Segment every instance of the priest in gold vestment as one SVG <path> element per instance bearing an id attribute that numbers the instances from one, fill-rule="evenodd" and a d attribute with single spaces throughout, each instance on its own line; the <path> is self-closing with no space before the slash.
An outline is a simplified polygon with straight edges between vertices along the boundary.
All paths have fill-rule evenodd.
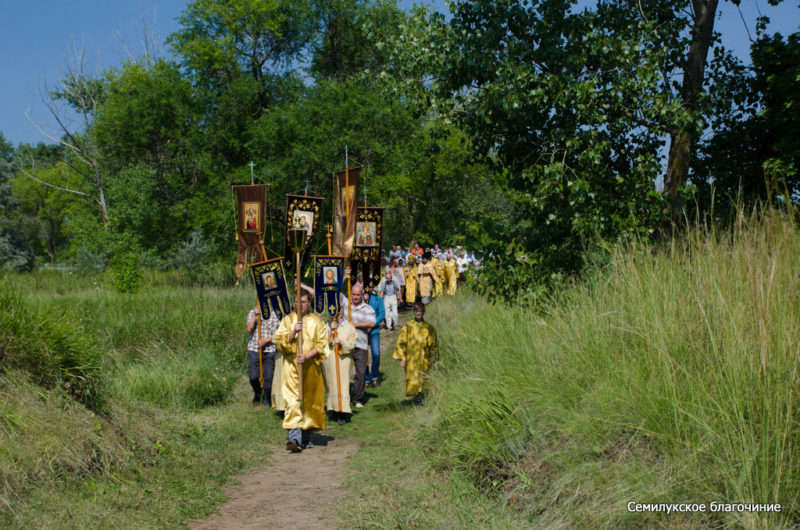
<path id="1" fill-rule="evenodd" d="M 311 429 L 325 429 L 325 391 L 322 368 L 322 364 L 328 352 L 328 328 L 318 315 L 308 313 L 312 298 L 306 291 L 301 294 L 300 312 L 303 316 L 302 322 L 298 322 L 297 312 L 292 312 L 283 318 L 273 340 L 279 351 L 283 354 L 282 375 L 282 391 L 285 407 L 283 428 L 289 430 L 287 449 L 297 453 L 310 446 Z M 298 362 L 303 366 L 303 396 L 299 396 Z M 299 355 L 297 349 L 297 333 L 302 333 L 303 350 Z"/>
<path id="2" fill-rule="evenodd" d="M 457 262 L 449 252 L 443 264 L 445 291 L 447 295 L 455 295 L 457 290 L 458 271 Z"/>
<path id="3" fill-rule="evenodd" d="M 408 322 L 402 327 L 392 356 L 401 361 L 401 366 L 405 368 L 406 390 L 406 396 L 415 398 L 415 403 L 421 403 L 422 398 L 426 385 L 428 374 L 433 368 L 433 364 L 438 358 L 439 353 L 437 335 L 435 328 L 424 320 L 425 305 L 417 302 L 414 306 L 414 320 Z"/>
<path id="4" fill-rule="evenodd" d="M 438 279 L 435 267 L 430 261 L 430 254 L 426 252 L 423 256 L 421 264 L 417 266 L 417 281 L 419 288 L 419 293 L 423 304 L 429 303 L 434 294 L 434 287 L 438 281 Z"/>
<path id="5" fill-rule="evenodd" d="M 417 292 L 417 265 L 414 256 L 408 255 L 408 264 L 406 265 L 404 270 L 406 282 L 405 302 L 412 305 L 416 302 Z"/>
<path id="6" fill-rule="evenodd" d="M 441 260 L 435 256 L 431 258 L 431 262 L 434 266 L 436 273 L 437 278 L 434 287 L 434 297 L 441 296 L 444 292 L 444 284 L 443 286 L 444 275 L 443 266 Z"/>

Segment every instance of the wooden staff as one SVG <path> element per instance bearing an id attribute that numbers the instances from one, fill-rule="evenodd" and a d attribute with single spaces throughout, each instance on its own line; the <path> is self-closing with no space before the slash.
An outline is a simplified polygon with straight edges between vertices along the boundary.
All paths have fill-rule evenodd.
<path id="1" fill-rule="evenodd" d="M 296 309 L 298 320 L 302 325 L 301 294 L 300 276 L 301 272 L 300 253 L 296 252 L 296 276 L 297 280 L 296 293 Z M 298 375 L 298 397 L 301 404 L 303 400 L 303 368 L 302 363 L 298 361 L 297 363 Z M 301 355 L 303 351 L 303 330 L 301 329 L 299 334 L 297 337 L 297 356 Z"/>
<path id="2" fill-rule="evenodd" d="M 334 342 L 335 363 L 337 394 L 337 400 L 339 412 L 342 412 L 342 397 L 340 375 L 340 362 L 339 362 L 341 351 L 341 345 Z M 327 241 L 328 255 L 332 255 L 331 236 L 332 226 L 330 224 L 326 225 L 327 231 L 326 235 Z M 334 327 L 333 332 L 333 337 L 335 340 L 338 336 L 338 329 Z M 334 318 L 335 322 L 337 320 L 338 314 Z M 338 328 L 338 320 L 337 322 L 337 326 Z"/>
<path id="3" fill-rule="evenodd" d="M 257 315 L 257 319 L 258 335 L 257 333 L 258 341 L 259 365 L 259 381 L 263 392 L 264 385 L 263 364 L 263 348 L 261 344 L 262 337 L 261 332 L 261 314 L 260 311 Z"/>
<path id="4" fill-rule="evenodd" d="M 345 236 L 346 237 L 349 224 L 350 207 L 349 188 L 349 166 L 348 149 L 346 145 L 345 175 L 346 179 L 345 194 L 346 215 Z M 351 275 L 347 274 L 348 289 L 347 293 L 348 309 L 348 321 L 352 323 L 351 292 L 352 288 Z M 346 259 L 346 269 L 349 268 L 350 261 L 348 256 Z"/>
<path id="5" fill-rule="evenodd" d="M 260 310 L 257 315 L 258 337 L 258 343 L 259 347 L 258 351 L 259 355 L 259 380 L 263 392 L 264 385 L 263 364 L 263 348 L 261 344 L 262 337 L 261 332 L 261 320 L 262 316 Z M 264 261 L 267 261 L 267 257 L 262 238 L 262 235 L 259 229 L 258 235 L 260 247 Z M 260 301 L 257 301 L 260 307 Z"/>
<path id="6" fill-rule="evenodd" d="M 301 254 L 306 244 L 308 232 L 296 221 L 294 227 L 286 232 L 295 253 L 296 265 L 296 291 L 295 308 L 297 316 L 297 322 L 300 323 L 302 328 L 303 318 L 301 307 Z M 297 348 L 296 360 L 298 372 L 298 397 L 301 404 L 303 400 L 303 375 L 302 364 L 297 358 L 303 354 L 303 334 L 301 329 L 299 335 L 297 335 Z"/>

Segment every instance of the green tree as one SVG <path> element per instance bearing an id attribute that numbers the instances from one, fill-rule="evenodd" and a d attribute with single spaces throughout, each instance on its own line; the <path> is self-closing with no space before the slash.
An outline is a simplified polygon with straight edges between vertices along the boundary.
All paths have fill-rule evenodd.
<path id="1" fill-rule="evenodd" d="M 394 40 L 405 17 L 403 13 L 392 0 L 373 1 L 369 0 L 319 0 L 315 15 L 321 26 L 320 35 L 313 44 L 313 57 L 310 70 L 317 80 L 323 79 L 341 81 L 352 76 L 366 71 L 374 75 L 386 68 L 388 61 L 388 47 L 382 43 Z"/>
<path id="2" fill-rule="evenodd" d="M 2 133 L 0 133 L 0 268 L 7 270 L 25 270 L 31 268 L 33 264 L 33 255 L 18 226 L 14 221 L 18 208 L 18 200 L 13 193 L 12 187 L 10 182 L 14 175 L 13 161 L 14 157 L 14 150 L 12 145 L 6 141 Z"/>
<path id="3" fill-rule="evenodd" d="M 46 255 L 51 265 L 56 263 L 57 252 L 67 244 L 64 229 L 64 224 L 71 206 L 75 201 L 66 193 L 52 186 L 44 186 L 38 182 L 42 180 L 61 187 L 69 185 L 70 170 L 64 162 L 60 161 L 53 165 L 39 169 L 32 169 L 29 174 L 20 174 L 12 180 L 12 185 L 18 204 L 16 217 L 20 231 L 24 234 L 27 241 L 36 242 L 37 253 Z M 31 179 L 34 175 L 39 181 Z"/>
<path id="4" fill-rule="evenodd" d="M 660 205 L 654 182 L 660 167 L 657 153 L 669 128 L 688 118 L 680 110 L 680 102 L 662 90 L 670 82 L 663 69 L 678 62 L 679 54 L 662 43 L 681 32 L 670 11 L 648 9 L 654 2 L 642 2 L 650 18 L 646 21 L 624 2 L 601 2 L 595 10 L 578 11 L 570 1 L 521 2 L 506 0 L 454 4 L 452 19 L 447 23 L 441 17 L 418 13 L 409 24 L 398 55 L 396 79 L 415 79 L 406 88 L 417 101 L 431 99 L 445 121 L 454 121 L 466 127 L 477 153 L 495 165 L 498 172 L 506 171 L 509 200 L 514 204 L 512 224 L 485 222 L 487 244 L 497 263 L 494 289 L 512 298 L 519 287 L 542 285 L 555 275 L 577 271 L 585 264 L 585 250 L 595 241 L 647 236 L 657 223 Z"/>
<path id="5" fill-rule="evenodd" d="M 706 210 L 714 203 L 714 213 L 718 219 L 729 219 L 732 208 L 786 195 L 786 199 L 796 202 L 800 188 L 800 140 L 800 119 L 794 110 L 800 103 L 800 34 L 794 33 L 785 38 L 779 34 L 760 36 L 751 47 L 752 67 L 742 66 L 730 71 L 724 81 L 726 88 L 733 96 L 730 100 L 720 101 L 710 124 L 714 134 L 700 141 L 700 155 L 693 165 L 692 183 L 696 190 L 695 198 L 697 205 Z"/>

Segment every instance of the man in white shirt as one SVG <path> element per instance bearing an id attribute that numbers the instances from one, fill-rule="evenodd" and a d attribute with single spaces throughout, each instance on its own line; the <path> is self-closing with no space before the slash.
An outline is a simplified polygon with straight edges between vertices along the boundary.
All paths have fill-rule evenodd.
<path id="1" fill-rule="evenodd" d="M 357 409 L 363 407 L 363 398 L 365 390 L 365 384 L 368 350 L 368 333 L 375 326 L 376 320 L 375 310 L 363 301 L 363 287 L 357 283 L 352 286 L 351 292 L 352 304 L 352 313 L 345 298 L 343 302 L 343 309 L 350 322 L 356 329 L 356 346 L 353 351 L 352 356 L 356 374 L 353 392 L 351 397 Z"/>
<path id="2" fill-rule="evenodd" d="M 400 286 L 396 279 L 392 276 L 392 272 L 390 268 L 386 268 L 385 275 L 381 280 L 378 286 L 378 295 L 382 297 L 386 313 L 385 320 L 386 329 L 393 330 L 399 325 L 399 321 L 397 303 L 397 297 L 400 290 Z"/>

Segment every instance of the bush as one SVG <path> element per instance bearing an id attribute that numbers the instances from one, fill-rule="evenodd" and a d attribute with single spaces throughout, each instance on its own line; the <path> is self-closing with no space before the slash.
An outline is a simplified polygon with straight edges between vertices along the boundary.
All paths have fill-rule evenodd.
<path id="1" fill-rule="evenodd" d="M 34 259 L 33 254 L 26 242 L 23 241 L 9 232 L 2 231 L 0 234 L 0 268 L 10 272 L 23 272 L 32 270 L 34 263 Z"/>
<path id="2" fill-rule="evenodd" d="M 96 411 L 102 410 L 105 404 L 102 354 L 84 330 L 80 323 L 66 315 L 60 314 L 37 315 L 31 312 L 18 293 L 12 291 L 3 279 L 0 283 L 0 306 L 3 310 L 0 314 L 0 370 L 17 369 L 26 374 L 32 382 L 49 389 L 59 387 L 79 402 Z"/>

